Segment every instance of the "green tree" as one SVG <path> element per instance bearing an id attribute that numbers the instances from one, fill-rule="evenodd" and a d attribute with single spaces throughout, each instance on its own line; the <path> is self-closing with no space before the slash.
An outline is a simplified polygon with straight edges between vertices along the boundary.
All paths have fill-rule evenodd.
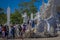
<path id="1" fill-rule="evenodd" d="M 0 24 L 5 24 L 7 19 L 6 16 L 5 12 L 4 14 L 4 9 L 2 8 L 0 8 Z"/>
<path id="2" fill-rule="evenodd" d="M 21 14 L 20 14 L 18 10 L 14 10 L 16 11 L 12 14 L 11 15 L 11 23 L 14 24 L 19 24 L 23 23 L 23 19 Z"/>
<path id="3" fill-rule="evenodd" d="M 21 13 L 26 12 L 29 17 L 31 13 L 36 13 L 37 12 L 37 8 L 34 4 L 37 2 L 38 4 L 40 0 L 31 0 L 28 2 L 21 2 L 19 5 L 19 9 Z"/>

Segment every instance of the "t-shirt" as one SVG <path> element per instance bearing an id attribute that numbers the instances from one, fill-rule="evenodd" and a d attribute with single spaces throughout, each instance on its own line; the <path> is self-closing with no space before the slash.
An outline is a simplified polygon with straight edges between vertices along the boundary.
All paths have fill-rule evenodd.
<path id="1" fill-rule="evenodd" d="M 4 28 L 3 26 L 2 31 L 6 31 L 5 26 Z"/>

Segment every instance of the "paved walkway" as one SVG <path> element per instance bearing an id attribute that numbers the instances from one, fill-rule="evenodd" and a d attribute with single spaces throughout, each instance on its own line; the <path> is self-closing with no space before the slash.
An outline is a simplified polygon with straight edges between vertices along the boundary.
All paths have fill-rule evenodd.
<path id="1" fill-rule="evenodd" d="M 60 35 L 59 37 L 47 38 L 27 38 L 23 39 L 24 40 L 60 40 Z M 22 40 L 22 39 L 4 39 L 0 38 L 0 40 Z"/>
<path id="2" fill-rule="evenodd" d="M 60 33 L 59 31 L 59 36 L 57 37 L 45 38 L 24 38 L 23 40 L 60 40 Z M 0 40 L 21 40 L 23 39 L 4 39 L 0 38 Z"/>

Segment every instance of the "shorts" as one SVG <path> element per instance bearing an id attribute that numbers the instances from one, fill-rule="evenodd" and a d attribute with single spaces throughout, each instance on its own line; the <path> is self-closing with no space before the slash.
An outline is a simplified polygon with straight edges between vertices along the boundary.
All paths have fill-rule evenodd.
<path id="1" fill-rule="evenodd" d="M 2 31 L 2 36 L 5 37 L 5 33 L 6 32 Z"/>

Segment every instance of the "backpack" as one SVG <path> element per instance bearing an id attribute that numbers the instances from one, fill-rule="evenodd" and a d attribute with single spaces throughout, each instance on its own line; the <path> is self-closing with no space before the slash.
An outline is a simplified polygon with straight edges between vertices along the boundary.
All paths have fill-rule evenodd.
<path id="1" fill-rule="evenodd" d="M 20 31 L 22 31 L 22 27 L 20 25 L 19 30 Z"/>

